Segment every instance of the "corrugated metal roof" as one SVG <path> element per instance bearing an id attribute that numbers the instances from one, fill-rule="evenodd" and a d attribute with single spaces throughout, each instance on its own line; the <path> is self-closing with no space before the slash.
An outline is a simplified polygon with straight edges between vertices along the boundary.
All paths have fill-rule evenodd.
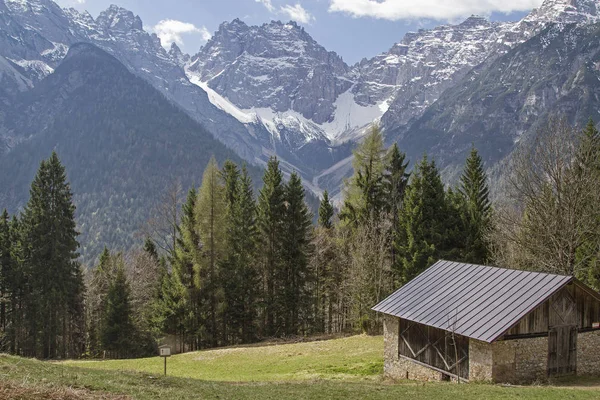
<path id="1" fill-rule="evenodd" d="M 490 343 L 497 339 L 531 311 L 571 281 L 573 277 L 484 266 L 446 261 L 441 260 L 428 269 L 372 309 L 373 310 L 422 324 L 445 330 L 449 330 L 461 335 Z"/>

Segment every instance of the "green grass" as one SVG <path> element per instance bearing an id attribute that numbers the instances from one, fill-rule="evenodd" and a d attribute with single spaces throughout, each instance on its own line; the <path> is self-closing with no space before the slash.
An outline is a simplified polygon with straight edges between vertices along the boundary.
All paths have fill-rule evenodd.
<path id="1" fill-rule="evenodd" d="M 381 337 L 359 336 L 328 341 L 255 347 L 221 349 L 174 356 L 169 359 L 169 377 L 162 377 L 162 358 L 120 361 L 75 361 L 60 363 L 51 363 L 0 355 L 0 399 L 17 397 L 13 388 L 21 388 L 26 395 L 20 395 L 19 399 L 40 398 L 45 391 L 75 390 L 74 399 L 87 398 L 93 395 L 107 399 L 114 395 L 126 395 L 136 399 L 381 399 L 401 398 L 411 400 L 432 399 L 440 400 L 477 399 L 537 399 L 541 400 L 576 399 L 600 399 L 599 381 L 591 379 L 566 382 L 569 387 L 551 386 L 511 387 L 477 384 L 402 382 L 395 383 L 381 379 L 383 342 Z M 63 398 L 62 393 L 43 398 Z"/>
<path id="2" fill-rule="evenodd" d="M 180 377 L 216 381 L 253 382 L 298 381 L 313 379 L 343 380 L 368 379 L 377 379 L 383 372 L 383 337 L 355 336 L 347 338 L 325 341 L 252 347 L 229 348 L 178 355 L 168 358 L 168 375 Z M 139 371 L 160 376 L 163 372 L 163 359 L 156 357 L 144 359 L 105 361 L 74 361 L 66 364 L 97 369 Z"/>

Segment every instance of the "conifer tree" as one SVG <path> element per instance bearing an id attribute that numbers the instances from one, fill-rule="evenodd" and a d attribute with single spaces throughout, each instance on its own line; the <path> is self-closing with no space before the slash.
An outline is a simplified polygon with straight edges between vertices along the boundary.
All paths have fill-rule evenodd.
<path id="1" fill-rule="evenodd" d="M 279 167 L 279 163 L 276 157 L 272 157 L 269 161 L 263 179 L 264 185 L 260 192 L 258 203 L 258 218 L 257 222 L 259 233 L 260 246 L 259 253 L 261 258 L 262 276 L 264 285 L 263 294 L 263 333 L 267 336 L 274 336 L 276 332 L 276 320 L 279 316 L 276 307 L 275 297 L 276 293 L 280 289 L 276 274 L 282 267 L 282 256 L 281 252 L 284 229 L 285 207 L 285 193 L 282 173 Z"/>
<path id="2" fill-rule="evenodd" d="M 400 278 L 401 283 L 406 283 L 424 270 L 444 254 L 445 246 L 447 238 L 445 237 L 448 226 L 447 216 L 448 210 L 444 189 L 440 175 L 434 161 L 430 162 L 425 155 L 417 166 L 407 190 L 399 222 L 400 229 L 395 243 L 400 261 L 400 270 L 396 272 Z"/>
<path id="3" fill-rule="evenodd" d="M 371 220 L 379 220 L 385 205 L 384 179 L 385 163 L 385 150 L 383 142 L 383 137 L 379 128 L 375 125 L 370 132 L 354 152 L 354 176 L 346 183 L 345 194 L 345 202 L 339 217 L 353 226 Z"/>
<path id="4" fill-rule="evenodd" d="M 146 237 L 146 239 L 144 245 L 144 251 L 154 260 L 158 262 L 159 258 L 157 247 L 151 237 Z"/>
<path id="5" fill-rule="evenodd" d="M 14 215 L 9 224 L 10 255 L 8 260 L 10 263 L 8 269 L 4 268 L 7 275 L 10 295 L 9 301 L 10 309 L 8 319 L 8 328 L 6 334 L 7 347 L 11 354 L 15 354 L 19 348 L 23 348 L 27 341 L 24 318 L 25 314 L 24 307 L 28 302 L 27 293 L 28 293 L 27 284 L 28 280 L 25 274 L 24 263 L 24 257 L 23 234 L 19 219 Z"/>
<path id="6" fill-rule="evenodd" d="M 473 148 L 466 162 L 465 169 L 461 177 L 459 191 L 463 199 L 464 204 L 461 208 L 461 218 L 466 230 L 464 233 L 464 253 L 462 257 L 463 261 L 471 263 L 483 264 L 489 259 L 489 246 L 485 238 L 485 235 L 490 226 L 492 209 L 489 197 L 489 189 L 487 183 L 487 176 L 484 169 L 482 160 L 475 148 Z"/>
<path id="7" fill-rule="evenodd" d="M 279 279 L 285 289 L 279 294 L 283 296 L 283 309 L 285 314 L 284 323 L 284 332 L 288 335 L 298 334 L 301 327 L 301 318 L 306 322 L 310 308 L 310 298 L 307 292 L 307 284 L 310 280 L 308 264 L 311 253 L 311 236 L 312 216 L 305 202 L 305 193 L 301 179 L 295 171 L 291 176 L 289 181 L 285 187 L 285 197 L 287 206 L 285 210 L 283 244 L 282 248 L 283 262 L 282 274 Z"/>
<path id="8" fill-rule="evenodd" d="M 10 218 L 6 209 L 0 216 L 0 351 L 6 350 L 8 342 L 7 332 L 8 324 L 8 317 L 11 307 L 10 301 L 12 290 L 11 284 L 12 268 L 10 229 Z"/>
<path id="9" fill-rule="evenodd" d="M 132 348 L 134 346 L 135 330 L 133 322 L 131 303 L 131 290 L 125 274 L 124 266 L 121 259 L 116 268 L 115 275 L 112 282 L 110 283 L 106 297 L 101 328 L 101 341 L 104 349 L 117 352 L 119 356 L 129 356 Z"/>
<path id="10" fill-rule="evenodd" d="M 257 311 L 257 289 L 259 285 L 258 272 L 255 266 L 257 233 L 256 220 L 256 209 L 251 180 L 245 167 L 242 168 L 241 176 L 236 172 L 237 168 L 228 167 L 233 173 L 225 174 L 226 187 L 230 188 L 227 192 L 234 195 L 229 196 L 227 230 L 227 256 L 222 269 L 223 284 L 227 306 L 224 317 L 228 322 L 226 329 L 229 336 L 234 343 L 249 342 L 256 338 L 255 326 Z M 229 181 L 235 181 L 234 185 Z"/>
<path id="11" fill-rule="evenodd" d="M 326 189 L 323 194 L 323 197 L 320 203 L 319 212 L 319 218 L 318 225 L 323 228 L 330 229 L 332 228 L 332 219 L 334 215 L 334 208 L 329 198 L 329 194 Z"/>
<path id="12" fill-rule="evenodd" d="M 165 317 L 171 328 L 180 331 L 172 333 L 182 336 L 182 341 L 189 344 L 191 350 L 197 350 L 200 346 L 200 332 L 204 322 L 200 310 L 201 302 L 199 285 L 200 281 L 199 276 L 202 260 L 202 245 L 198 228 L 196 213 L 198 194 L 196 188 L 191 188 L 188 192 L 186 202 L 182 205 L 181 218 L 178 228 L 178 238 L 175 247 L 172 276 L 164 276 L 163 281 L 167 294 L 168 301 L 164 304 L 163 311 L 167 313 L 169 317 Z M 173 321 L 181 315 L 185 316 L 183 321 Z"/>
<path id="13" fill-rule="evenodd" d="M 203 255 L 197 282 L 201 292 L 201 296 L 208 304 L 208 309 L 203 313 L 206 317 L 207 333 L 206 339 L 213 347 L 217 345 L 219 337 L 218 324 L 220 317 L 221 305 L 223 301 L 219 278 L 220 274 L 218 268 L 219 262 L 224 259 L 225 220 L 226 214 L 225 188 L 222 182 L 221 176 L 217 162 L 213 156 L 205 170 L 196 208 L 196 218 L 198 229 L 203 247 L 202 251 Z"/>
<path id="14" fill-rule="evenodd" d="M 65 170 L 54 152 L 48 160 L 42 162 L 30 189 L 30 199 L 23 213 L 23 239 L 26 244 L 24 252 L 26 270 L 30 274 L 28 278 L 31 294 L 27 316 L 31 340 L 30 350 L 33 355 L 50 358 L 80 355 L 68 354 L 68 343 L 74 341 L 73 333 L 68 331 L 68 321 L 76 317 L 72 314 L 75 309 L 82 310 L 82 306 L 73 307 L 74 295 L 69 289 L 82 286 L 77 253 L 78 245 L 74 215 L 75 213 L 70 186 L 66 181 Z"/>
<path id="15" fill-rule="evenodd" d="M 385 178 L 385 194 L 387 202 L 386 209 L 390 217 L 391 223 L 391 231 L 392 241 L 396 242 L 399 229 L 399 223 L 400 213 L 402 209 L 406 190 L 410 176 L 407 170 L 409 164 L 406 160 L 406 155 L 400 151 L 396 143 L 394 144 L 388 154 L 388 160 Z M 398 269 L 397 263 L 398 263 L 395 245 L 391 247 L 391 261 L 393 268 Z"/>

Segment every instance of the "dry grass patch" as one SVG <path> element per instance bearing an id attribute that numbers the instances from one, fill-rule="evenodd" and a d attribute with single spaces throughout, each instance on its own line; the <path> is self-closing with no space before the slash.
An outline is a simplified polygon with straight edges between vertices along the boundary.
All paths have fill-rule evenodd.
<path id="1" fill-rule="evenodd" d="M 78 389 L 70 387 L 50 387 L 38 386 L 32 387 L 25 385 L 20 385 L 9 382 L 0 382 L 0 400 L 80 400 L 128 400 L 132 398 L 128 396 L 117 395 L 82 389 Z"/>

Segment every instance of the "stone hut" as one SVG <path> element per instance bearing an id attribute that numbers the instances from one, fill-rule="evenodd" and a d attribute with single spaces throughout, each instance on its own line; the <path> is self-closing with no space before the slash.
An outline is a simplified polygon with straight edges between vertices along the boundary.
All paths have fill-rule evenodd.
<path id="1" fill-rule="evenodd" d="M 549 377 L 572 374 L 583 375 L 600 375 L 600 294 L 572 277 L 444 261 L 439 261 L 372 309 L 384 314 L 384 370 L 386 376 L 398 379 L 487 381 L 513 383 L 522 383 L 545 380 Z"/>

